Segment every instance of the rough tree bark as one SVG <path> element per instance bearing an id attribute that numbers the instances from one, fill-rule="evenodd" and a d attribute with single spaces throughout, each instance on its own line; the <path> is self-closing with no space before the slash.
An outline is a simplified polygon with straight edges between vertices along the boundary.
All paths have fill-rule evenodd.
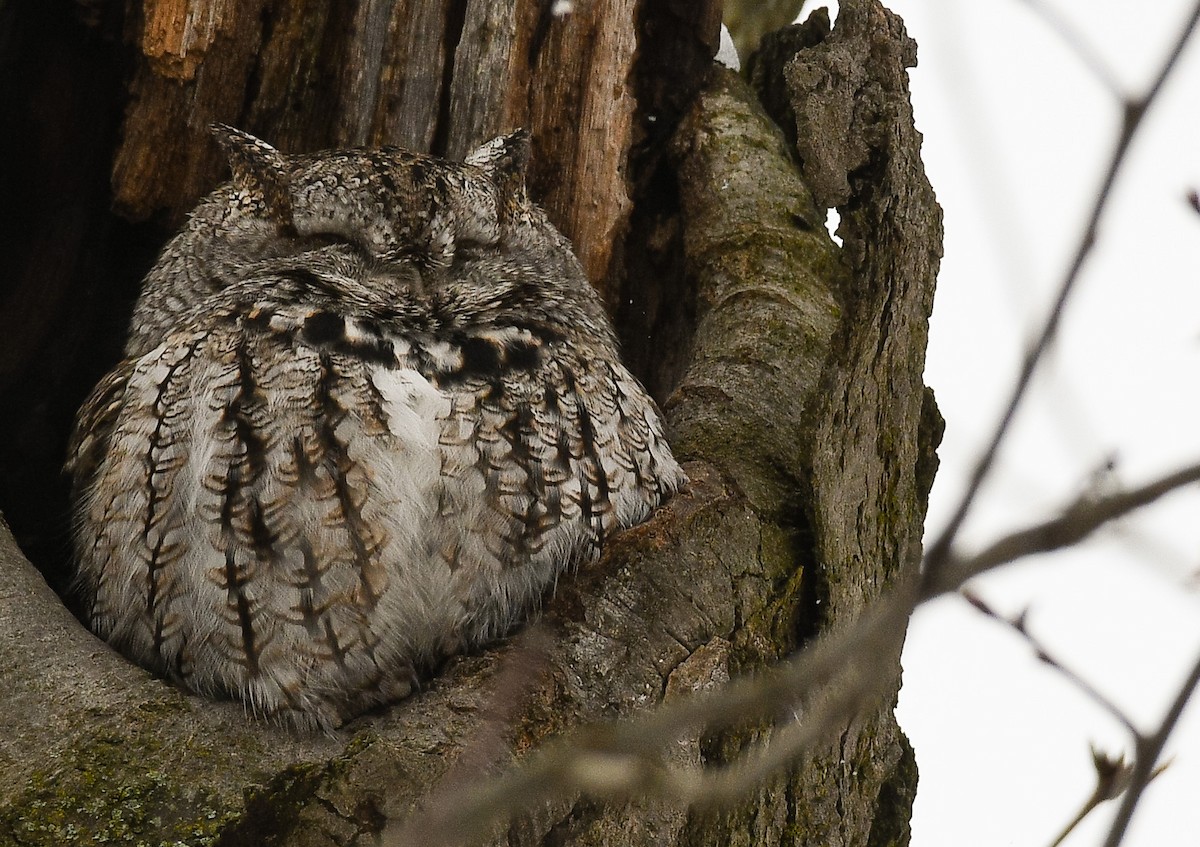
<path id="1" fill-rule="evenodd" d="M 921 169 L 904 73 L 916 54 L 898 19 L 873 0 L 844 0 L 835 30 L 821 17 L 776 36 L 754 69 L 755 90 L 732 73 L 711 68 L 720 4 L 594 0 L 559 17 L 541 0 L 362 0 L 345 11 L 317 0 L 141 0 L 119 21 L 112 4 L 88 3 L 87 28 L 0 7 L 4 36 L 31 32 L 64 50 L 62 71 L 28 70 L 30 104 L 78 86 L 114 99 L 90 106 L 121 125 L 86 129 L 78 113 L 29 117 L 32 137 L 68 139 L 40 154 L 64 156 L 63 194 L 87 185 L 53 259 L 28 247 L 16 252 L 1 320 L 24 334 L 7 338 L 3 388 L 7 409 L 70 409 L 120 342 L 100 342 L 85 303 L 115 303 L 98 320 L 109 332 L 129 300 L 128 276 L 194 201 L 220 179 L 219 157 L 204 128 L 214 119 L 242 126 L 292 152 L 346 144 L 395 143 L 455 156 L 499 130 L 528 125 L 534 136 L 533 190 L 576 244 L 587 270 L 614 308 L 629 358 L 664 405 L 677 454 L 686 461 L 691 484 L 648 523 L 617 538 L 600 562 L 560 582 L 535 635 L 545 652 L 514 701 L 496 704 L 497 674 L 532 635 L 451 662 L 421 694 L 329 737 L 292 734 L 247 718 L 237 706 L 189 697 L 121 660 L 80 626 L 4 531 L 0 542 L 0 843 L 27 845 L 87 843 L 344 845 L 365 843 L 414 808 L 467 751 L 473 769 L 501 769 L 556 732 L 595 718 L 619 717 L 766 665 L 861 611 L 902 569 L 916 567 L 939 422 L 920 377 L 940 241 L 940 215 Z M 507 844 L 904 844 L 915 778 L 913 758 L 886 700 L 735 808 L 689 810 L 638 797 L 621 806 L 575 797 L 520 815 L 496 840 Z M 672 754 L 680 761 L 719 766 L 767 729 L 742 726 L 690 739 Z M 42 447 L 20 460 L 19 479 L 53 474 Z M 13 386 L 49 366 L 43 407 Z M 823 228 L 829 206 L 841 211 L 840 249 Z M 74 332 L 81 340 L 45 360 L 54 336 Z M 49 201 L 31 226 L 62 220 L 62 209 Z M 878 663 L 898 688 L 898 654 Z M 96 186 L 96 169 L 111 175 L 111 195 Z M 0 38 L 0 52 L 32 59 Z M 65 56 L 69 39 L 92 50 Z"/>

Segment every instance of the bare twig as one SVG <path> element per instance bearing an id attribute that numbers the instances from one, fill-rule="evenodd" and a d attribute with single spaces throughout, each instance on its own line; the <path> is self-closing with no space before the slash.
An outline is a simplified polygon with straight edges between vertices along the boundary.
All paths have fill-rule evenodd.
<path id="1" fill-rule="evenodd" d="M 927 555 L 922 597 L 930 597 L 955 590 L 972 577 L 1022 557 L 1072 546 L 1112 520 L 1150 503 L 1168 493 L 1200 479 L 1200 462 L 1176 471 L 1138 488 L 1097 498 L 1085 494 L 1068 507 L 1059 517 L 1003 537 L 984 550 L 971 557 L 950 556 L 938 570 L 930 569 Z"/>
<path id="2" fill-rule="evenodd" d="M 1051 843 L 1049 847 L 1059 847 L 1065 840 L 1090 813 L 1101 804 L 1119 795 L 1128 785 L 1132 769 L 1126 762 L 1123 755 L 1113 758 L 1093 747 L 1092 751 L 1093 763 L 1096 775 L 1096 784 L 1092 792 L 1076 814 Z"/>
<path id="3" fill-rule="evenodd" d="M 1057 519 L 1006 537 L 971 559 L 954 562 L 942 574 L 950 580 L 940 583 L 946 591 L 954 579 L 960 584 L 973 573 L 981 573 L 1013 558 L 1073 545 L 1104 524 L 1183 486 L 1200 480 L 1200 464 L 1196 464 L 1129 492 L 1121 492 L 1099 499 L 1089 501 L 1086 496 L 1071 506 Z M 1029 641 L 1040 658 L 1068 677 L 1075 685 L 1123 724 L 1134 740 L 1135 757 L 1122 802 L 1104 847 L 1116 847 L 1120 844 L 1139 798 L 1147 785 L 1162 770 L 1157 761 L 1189 698 L 1200 682 L 1200 659 L 1196 664 L 1156 733 L 1150 737 L 1140 732 L 1125 713 L 1085 680 L 1052 657 L 1026 629 L 1023 615 L 1014 622 L 998 615 L 977 597 L 967 594 L 968 601 L 982 612 L 1007 623 Z M 1064 837 L 1097 803 L 1117 795 L 1111 794 L 1085 807 L 1060 838 Z"/>
<path id="4" fill-rule="evenodd" d="M 427 820 L 445 820 L 454 817 L 463 793 L 480 780 L 481 774 L 494 774 L 509 755 L 508 741 L 505 737 L 513 724 L 519 708 L 526 700 L 533 684 L 546 668 L 548 647 L 551 637 L 541 623 L 533 625 L 516 638 L 498 673 L 480 728 L 463 749 L 457 761 L 424 799 L 424 812 L 407 820 L 392 833 L 390 844 L 429 844 L 428 833 L 415 826 Z"/>
<path id="5" fill-rule="evenodd" d="M 1109 65 L 1105 60 L 1070 22 L 1052 6 L 1039 0 L 1024 0 L 1025 5 L 1044 20 L 1096 79 L 1113 97 L 1118 103 L 1123 103 L 1126 98 L 1119 82 Z"/>
<path id="6" fill-rule="evenodd" d="M 1124 711 L 1090 683 L 1053 656 L 1045 645 L 1027 629 L 1027 609 L 1014 619 L 1000 614 L 993 609 L 974 592 L 963 590 L 962 595 L 977 611 L 1011 628 L 1025 640 L 1034 651 L 1037 659 L 1055 670 L 1091 699 L 1125 728 L 1134 737 L 1138 737 L 1138 729 Z"/>
<path id="7" fill-rule="evenodd" d="M 925 561 L 928 579 L 938 580 L 937 572 L 951 559 L 952 546 L 984 482 L 994 465 L 999 449 L 1026 394 L 1034 373 L 1056 335 L 1067 302 L 1097 239 L 1099 221 L 1107 207 L 1117 177 L 1124 165 L 1132 142 L 1143 123 L 1143 119 L 1177 64 L 1180 54 L 1193 33 L 1200 18 L 1200 3 L 1197 3 L 1152 83 L 1141 97 L 1124 100 L 1124 119 L 1106 170 L 1072 259 L 1061 282 L 1053 305 L 1036 340 L 1026 354 L 1013 392 L 988 445 L 972 471 L 967 488 L 946 527 L 930 547 Z"/>
<path id="8" fill-rule="evenodd" d="M 1188 701 L 1200 683 L 1200 659 L 1198 659 L 1187 678 L 1181 686 L 1171 706 L 1153 736 L 1139 736 L 1136 743 L 1134 764 L 1128 786 L 1103 847 L 1118 847 L 1124 836 L 1142 794 L 1147 786 L 1161 770 L 1156 764 L 1168 739 L 1178 722 Z"/>
<path id="9" fill-rule="evenodd" d="M 1104 803 L 1124 794 L 1130 786 L 1133 776 L 1133 767 L 1126 762 L 1123 755 L 1113 758 L 1093 746 L 1092 753 L 1096 776 L 1096 784 L 1092 793 L 1071 820 L 1051 843 L 1049 847 L 1059 847 L 1065 840 L 1092 811 Z M 1148 781 L 1155 779 L 1169 767 L 1169 761 L 1153 769 Z"/>
<path id="10" fill-rule="evenodd" d="M 1169 763 L 1155 766 L 1163 745 L 1177 720 L 1188 697 L 1200 679 L 1200 664 L 1186 683 L 1159 731 L 1153 736 L 1146 736 L 1140 731 L 1124 711 L 1078 674 L 1051 655 L 1044 645 L 1028 631 L 1025 612 L 1015 618 L 1009 618 L 998 613 L 974 593 L 963 591 L 963 597 L 978 611 L 1010 627 L 1025 639 L 1036 652 L 1038 659 L 1056 670 L 1124 726 L 1134 742 L 1136 751 L 1135 765 L 1126 764 L 1123 754 L 1115 759 L 1094 748 L 1092 752 L 1097 781 L 1093 792 L 1049 847 L 1058 847 L 1093 810 L 1101 804 L 1124 794 L 1125 799 L 1113 825 L 1113 833 L 1120 825 L 1121 831 L 1114 841 L 1112 833 L 1105 847 L 1117 847 L 1129 818 L 1121 818 L 1127 808 L 1130 816 L 1144 787 L 1165 770 Z"/>

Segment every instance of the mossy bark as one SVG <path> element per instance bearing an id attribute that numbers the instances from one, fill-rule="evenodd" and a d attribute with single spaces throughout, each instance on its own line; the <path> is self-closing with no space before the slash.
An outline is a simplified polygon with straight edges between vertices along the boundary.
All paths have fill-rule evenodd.
<path id="1" fill-rule="evenodd" d="M 622 235 L 616 226 L 596 261 L 610 296 L 635 301 L 645 314 L 620 313 L 627 338 L 635 325 L 679 348 L 656 358 L 653 341 L 634 352 L 645 376 L 661 391 L 673 443 L 691 478 L 688 487 L 649 522 L 614 539 L 601 561 L 561 580 L 538 626 L 484 653 L 454 659 L 418 695 L 329 736 L 297 735 L 257 721 L 238 706 L 188 696 L 123 661 L 78 624 L 4 531 L 0 532 L 0 844 L 348 845 L 365 843 L 416 808 L 435 786 L 505 767 L 559 732 L 590 720 L 621 717 L 762 667 L 858 614 L 902 570 L 916 566 L 937 430 L 936 411 L 921 382 L 926 326 L 940 241 L 940 216 L 920 167 L 904 76 L 913 51 L 897 19 L 872 0 L 844 0 L 837 29 L 807 34 L 802 52 L 757 74 L 789 95 L 798 148 L 790 144 L 749 86 L 728 71 L 695 74 L 685 95 L 656 56 L 694 56 L 711 14 L 697 12 L 688 31 L 672 31 L 667 11 L 638 10 L 638 36 L 649 57 L 630 71 L 634 118 L 619 125 L 630 170 L 582 169 L 577 176 L 618 182 L 603 197 L 621 196 L 606 214 L 623 216 L 622 202 L 654 208 L 654 228 Z M 734 808 L 688 809 L 642 797 L 615 804 L 575 796 L 526 812 L 493 839 L 504 844 L 831 844 L 873 847 L 905 843 L 916 768 L 886 699 Z M 217 70 L 209 48 L 190 66 L 165 25 L 159 36 L 141 30 L 135 90 L 159 87 L 176 106 L 161 112 L 164 120 L 208 121 L 197 86 Z M 522 61 L 549 55 L 588 33 L 541 19 L 488 24 L 488 3 L 455 4 L 460 58 L 520 46 Z M 474 115 L 509 115 L 495 97 L 538 111 L 536 95 L 472 93 L 443 55 L 436 87 L 445 94 L 432 138 Z M 670 753 L 675 764 L 721 765 L 767 732 L 764 726 L 741 727 L 686 739 Z M 128 126 L 117 159 L 115 197 L 152 215 L 179 211 L 134 178 L 149 156 Z M 306 108 L 304 77 L 262 73 L 240 103 L 264 121 Z M 320 60 L 312 32 L 331 50 L 331 22 L 313 12 L 263 36 L 270 51 L 284 35 L 300 39 L 289 54 L 298 68 Z M 387 103 L 357 115 L 367 140 L 390 140 L 386 127 L 405 116 Z M 389 41 L 356 74 L 386 81 L 403 51 Z M 842 211 L 841 248 L 823 228 L 829 204 Z M 364 89 L 340 78 L 322 97 L 361 97 Z M 536 84 L 515 58 L 506 65 L 511 87 Z M 506 674 L 534 653 L 540 657 L 515 689 Z M 315 115 L 278 119 L 303 139 Z M 637 64 L 617 38 L 604 61 Z M 175 152 L 196 162 L 200 143 L 182 136 Z M 388 4 L 363 3 L 360 16 L 383 15 Z M 626 7 L 613 1 L 588 13 L 616 14 Z M 898 651 L 887 664 L 898 688 Z M 233 36 L 217 25 L 212 44 Z"/>

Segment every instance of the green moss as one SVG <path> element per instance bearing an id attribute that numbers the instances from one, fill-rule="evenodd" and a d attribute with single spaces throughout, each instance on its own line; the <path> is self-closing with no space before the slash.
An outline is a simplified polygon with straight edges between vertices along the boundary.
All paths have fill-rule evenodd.
<path id="1" fill-rule="evenodd" d="M 350 759 L 366 751 L 378 741 L 378 733 L 372 729 L 366 729 L 356 733 L 347 744 L 343 753 L 342 759 Z"/>
<path id="2" fill-rule="evenodd" d="M 389 787 L 402 792 L 404 783 L 392 759 L 395 751 L 377 743 L 381 740 L 376 730 L 368 728 L 357 732 L 346 745 L 341 754 L 327 761 L 289 765 L 262 785 L 251 785 L 245 792 L 244 811 L 221 832 L 217 847 L 264 847 L 268 845 L 293 843 L 291 836 L 301 826 L 306 833 L 321 820 L 336 826 L 346 826 L 362 835 L 380 832 L 387 820 L 378 812 L 376 798 L 359 787 L 364 783 L 361 768 L 374 769 L 380 756 L 387 766 L 376 777 L 365 781 L 385 792 Z M 353 785 L 353 801 L 344 806 L 346 785 Z"/>
<path id="3" fill-rule="evenodd" d="M 256 847 L 269 844 L 284 843 L 300 821 L 301 812 L 328 775 L 328 768 L 323 765 L 298 764 L 290 766 L 262 786 L 251 786 L 246 791 L 245 810 L 220 833 L 219 847 Z"/>
<path id="4" fill-rule="evenodd" d="M 260 784 L 244 785 L 244 777 L 224 778 L 234 757 L 254 756 L 253 743 L 246 738 L 221 742 L 238 748 L 210 748 L 201 740 L 168 748 L 158 742 L 151 726 L 140 732 L 136 725 L 122 733 L 99 734 L 28 778 L 22 792 L 0 811 L 0 844 L 16 847 L 54 847 L 74 845 L 135 845 L 139 847 L 260 847 L 281 842 L 298 825 L 303 811 L 322 787 L 339 778 L 348 765 L 372 746 L 376 738 L 371 732 L 361 732 L 350 741 L 342 755 L 328 763 L 290 765 Z M 157 705 L 143 709 L 148 715 L 157 712 Z"/>
<path id="5" fill-rule="evenodd" d="M 747 598 L 747 608 L 753 609 L 735 632 L 730 665 L 733 673 L 751 672 L 768 664 L 794 648 L 796 643 L 797 621 L 806 569 L 803 562 L 797 560 L 800 550 L 795 533 L 773 524 L 765 524 L 761 527 L 758 561 L 761 570 L 754 576 L 761 584 L 756 587 L 758 598 Z"/>
<path id="6" fill-rule="evenodd" d="M 24 792 L 0 812 L 0 842 L 21 847 L 72 845 L 188 845 L 194 847 L 216 843 L 216 837 L 237 812 L 214 793 L 190 784 L 177 773 L 169 773 L 162 764 L 169 758 L 178 763 L 197 752 L 189 749 L 167 758 L 151 738 L 137 738 L 136 745 L 123 735 L 101 734 L 27 779 Z"/>

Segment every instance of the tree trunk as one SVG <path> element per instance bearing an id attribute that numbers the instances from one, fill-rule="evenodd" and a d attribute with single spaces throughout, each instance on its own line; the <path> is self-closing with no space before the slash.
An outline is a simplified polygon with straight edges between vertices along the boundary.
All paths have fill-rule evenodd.
<path id="1" fill-rule="evenodd" d="M 939 422 L 920 377 L 940 241 L 940 214 L 921 169 L 904 73 L 916 54 L 898 19 L 873 0 L 844 0 L 836 29 L 820 17 L 776 36 L 752 70 L 756 88 L 709 62 L 717 44 L 718 2 L 482 0 L 369 0 L 343 5 L 303 0 L 140 0 L 123 21 L 116 3 L 68 6 L 0 4 L 0 57 L 12 68 L 2 104 L 25 125 L 5 140 L 14 197 L 26 214 L 14 230 L 0 336 L 0 389 L 5 407 L 2 506 L 36 571 L 0 524 L 0 842 L 27 845 L 86 843 L 360 845 L 410 813 L 440 780 L 506 767 L 558 732 L 590 720 L 620 717 L 762 667 L 859 614 L 902 570 L 916 567 Z M 648 523 L 617 537 L 599 562 L 560 582 L 540 625 L 484 653 L 455 659 L 418 695 L 329 736 L 301 735 L 255 721 L 237 706 L 188 696 L 124 661 L 82 628 L 46 584 L 63 587 L 63 494 L 56 475 L 72 410 L 117 354 L 137 281 L 170 229 L 221 177 L 220 157 L 205 128 L 215 120 L 238 125 L 290 152 L 386 142 L 456 157 L 497 132 L 524 124 L 534 136 L 530 189 L 568 236 L 616 315 L 627 358 L 661 403 L 691 483 Z M 911 752 L 892 715 L 899 653 L 879 658 L 892 695 L 733 808 L 683 808 L 645 797 L 617 805 L 575 795 L 523 812 L 495 839 L 506 844 L 904 844 L 916 776 Z M 732 760 L 768 727 L 745 725 L 688 739 L 670 754 L 676 762 L 715 766 Z M 840 248 L 823 227 L 828 206 L 841 211 Z M 527 665 L 523 684 L 513 687 L 505 669 Z"/>

